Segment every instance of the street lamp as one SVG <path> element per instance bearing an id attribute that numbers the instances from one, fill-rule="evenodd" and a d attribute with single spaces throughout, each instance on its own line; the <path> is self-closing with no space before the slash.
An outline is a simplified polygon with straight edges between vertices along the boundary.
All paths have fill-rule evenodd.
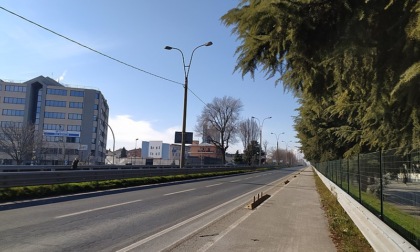
<path id="1" fill-rule="evenodd" d="M 276 147 L 276 156 L 277 166 L 279 163 L 279 155 L 278 150 L 279 152 L 278 148 L 278 144 L 279 136 L 282 134 L 284 134 L 284 132 L 277 134 L 272 132 L 271 134 L 274 134 L 276 137 L 277 142 L 275 143 L 277 144 Z"/>
<path id="2" fill-rule="evenodd" d="M 115 136 L 113 130 L 109 124 L 104 120 L 101 121 L 106 124 L 109 128 L 111 131 L 113 138 L 113 164 L 115 164 Z"/>
<path id="3" fill-rule="evenodd" d="M 270 119 L 272 118 L 271 116 L 263 119 L 261 125 L 259 119 L 253 116 L 250 118 L 258 120 L 260 131 L 260 144 L 259 159 L 259 167 L 261 164 L 261 156 L 262 148 L 261 150 L 262 142 L 262 129 L 264 122 L 266 119 Z"/>
<path id="4" fill-rule="evenodd" d="M 135 159 L 134 164 L 136 164 L 137 154 L 137 144 L 138 138 L 136 138 L 135 141 L 135 151 L 134 149 L 135 153 L 134 151 Z"/>
<path id="5" fill-rule="evenodd" d="M 173 49 L 179 51 L 181 54 L 183 62 L 185 80 L 184 89 L 184 97 L 183 116 L 182 134 L 181 147 L 181 153 L 180 168 L 184 168 L 185 164 L 185 151 L 186 129 L 186 124 L 187 108 L 187 104 L 188 82 L 188 77 L 192 60 L 194 52 L 199 48 L 205 46 L 210 46 L 213 44 L 211 41 L 204 44 L 198 46 L 192 51 L 188 65 L 185 64 L 185 60 L 183 52 L 179 49 L 174 47 L 168 46 L 167 45 L 164 49 L 168 50 L 172 50 Z"/>
<path id="6" fill-rule="evenodd" d="M 288 147 L 288 143 L 290 142 L 291 143 L 293 142 L 291 141 L 287 141 L 289 142 L 284 141 L 281 142 L 284 142 L 286 145 L 286 165 L 288 165 L 288 156 L 287 158 L 288 154 L 288 149 L 287 151 Z"/>

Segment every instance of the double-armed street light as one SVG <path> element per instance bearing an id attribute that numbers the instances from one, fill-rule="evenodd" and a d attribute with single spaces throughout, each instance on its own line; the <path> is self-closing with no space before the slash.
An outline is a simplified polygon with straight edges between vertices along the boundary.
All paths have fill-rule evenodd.
<path id="1" fill-rule="evenodd" d="M 260 142 L 259 159 L 259 167 L 261 164 L 261 160 L 262 144 L 262 128 L 265 120 L 267 119 L 271 119 L 273 117 L 267 117 L 262 120 L 262 123 L 259 122 L 261 121 L 257 118 L 253 116 L 250 118 L 258 120 L 260 132 Z"/>
<path id="2" fill-rule="evenodd" d="M 168 50 L 172 50 L 172 49 L 176 50 L 180 52 L 182 57 L 183 63 L 185 81 L 184 88 L 184 98 L 183 117 L 182 134 L 180 160 L 180 168 L 184 168 L 185 164 L 185 151 L 186 129 L 186 125 L 187 109 L 187 105 L 188 83 L 188 77 L 194 52 L 199 48 L 205 46 L 210 46 L 213 44 L 211 41 L 204 44 L 200 45 L 193 49 L 190 58 L 188 65 L 185 64 L 185 60 L 183 52 L 179 49 L 174 47 L 168 46 L 167 45 L 164 49 Z"/>
<path id="3" fill-rule="evenodd" d="M 284 132 L 277 134 L 272 132 L 271 134 L 274 134 L 276 137 L 276 141 L 277 139 L 276 144 L 276 156 L 277 166 L 279 162 L 279 155 L 278 151 L 279 153 L 278 144 L 279 136 L 283 134 L 284 134 Z"/>

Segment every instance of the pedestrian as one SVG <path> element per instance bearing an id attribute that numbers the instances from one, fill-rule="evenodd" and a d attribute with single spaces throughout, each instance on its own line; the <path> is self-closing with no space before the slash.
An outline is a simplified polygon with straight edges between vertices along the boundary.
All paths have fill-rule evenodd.
<path id="1" fill-rule="evenodd" d="M 79 161 L 77 157 L 76 157 L 72 163 L 72 168 L 73 170 L 77 169 L 78 163 Z"/>

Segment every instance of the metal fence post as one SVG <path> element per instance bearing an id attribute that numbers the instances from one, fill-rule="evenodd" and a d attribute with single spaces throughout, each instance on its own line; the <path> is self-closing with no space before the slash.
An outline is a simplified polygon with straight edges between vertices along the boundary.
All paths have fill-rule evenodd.
<path id="1" fill-rule="evenodd" d="M 358 188 L 359 194 L 359 201 L 362 205 L 361 190 L 361 179 L 360 164 L 360 154 L 358 154 L 357 159 L 358 174 L 359 186 L 359 190 Z"/>
<path id="2" fill-rule="evenodd" d="M 382 161 L 382 150 L 380 150 L 379 153 L 379 160 L 380 178 L 380 196 L 381 212 L 380 217 L 382 221 L 384 220 L 383 211 L 383 180 Z"/>
<path id="3" fill-rule="evenodd" d="M 349 159 L 347 159 L 347 180 L 348 186 L 347 191 L 350 195 L 350 174 L 349 165 L 350 167 L 349 163 Z"/>

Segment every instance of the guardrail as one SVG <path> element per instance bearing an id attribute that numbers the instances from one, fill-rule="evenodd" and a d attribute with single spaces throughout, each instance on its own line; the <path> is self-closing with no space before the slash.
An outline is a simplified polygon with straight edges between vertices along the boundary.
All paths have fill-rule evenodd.
<path id="1" fill-rule="evenodd" d="M 118 179 L 137 178 L 142 177 L 175 175 L 203 173 L 221 171 L 248 170 L 255 170 L 257 167 L 214 167 L 192 168 L 176 168 L 158 167 L 128 166 L 112 166 L 106 165 L 107 169 L 101 168 L 103 166 L 89 166 L 81 167 L 77 170 L 71 170 L 68 166 L 64 167 L 56 166 L 53 168 L 49 166 L 38 166 L 36 171 L 30 169 L 35 169 L 34 166 L 24 168 L 29 170 L 22 171 L 23 168 L 2 168 L 4 172 L 0 172 L 0 188 L 5 188 L 9 187 L 38 185 L 67 183 L 96 181 Z"/>
<path id="2" fill-rule="evenodd" d="M 72 170 L 72 167 L 69 165 L 0 165 L 0 172 L 17 172 L 38 171 L 59 171 Z M 154 166 L 150 165 L 149 166 L 141 165 L 87 165 L 83 166 L 78 166 L 77 170 L 112 170 L 119 169 L 117 170 L 126 169 L 139 169 L 160 168 L 176 168 L 175 166 L 165 165 Z"/>

